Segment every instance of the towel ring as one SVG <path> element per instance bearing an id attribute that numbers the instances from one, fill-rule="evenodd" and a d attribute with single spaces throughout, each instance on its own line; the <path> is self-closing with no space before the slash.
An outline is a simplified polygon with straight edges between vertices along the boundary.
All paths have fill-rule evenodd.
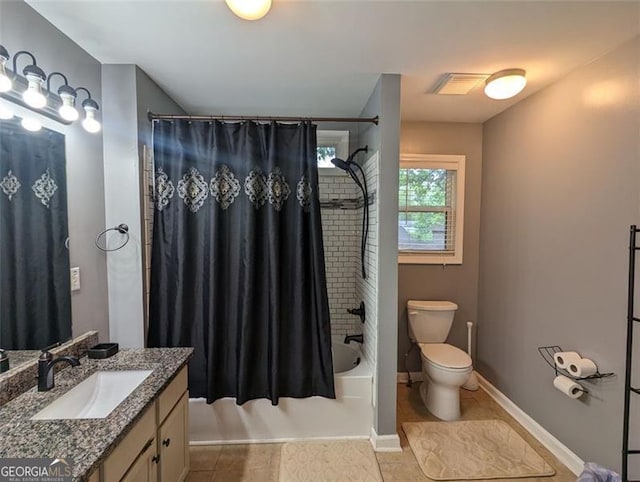
<path id="1" fill-rule="evenodd" d="M 127 225 L 123 223 L 111 228 L 106 229 L 97 235 L 95 240 L 95 244 L 97 248 L 104 252 L 111 252 L 116 251 L 123 248 L 128 242 L 130 237 L 129 233 L 129 229 Z M 103 248 L 99 243 L 100 238 L 110 231 L 117 231 L 121 234 L 125 234 L 126 238 L 123 243 L 119 246 L 113 249 Z"/>

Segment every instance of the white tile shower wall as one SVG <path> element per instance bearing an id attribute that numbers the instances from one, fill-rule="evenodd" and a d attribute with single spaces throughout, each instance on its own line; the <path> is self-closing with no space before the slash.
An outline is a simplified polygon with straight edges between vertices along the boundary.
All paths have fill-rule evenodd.
<path id="1" fill-rule="evenodd" d="M 360 262 L 360 243 L 362 215 L 362 210 L 348 210 L 325 208 L 321 210 L 327 284 L 331 319 L 331 329 L 332 335 L 358 334 L 363 331 L 358 317 L 347 313 L 347 309 L 358 307 L 360 300 L 356 295 L 356 280 L 359 276 Z M 361 195 L 359 189 L 348 175 L 323 175 L 321 172 L 319 180 L 319 199 L 324 200 L 340 200 L 357 198 Z"/>
<path id="2" fill-rule="evenodd" d="M 145 312 L 148 318 L 148 313 L 150 289 L 151 252 L 154 215 L 154 206 L 153 193 L 154 183 L 153 158 L 151 148 L 143 144 L 142 155 L 142 166 L 143 170 L 142 177 L 143 190 L 142 188 L 143 198 L 142 208 L 143 216 L 143 237 L 145 273 L 145 301 L 146 307 Z"/>
<path id="3" fill-rule="evenodd" d="M 377 311 L 378 295 L 377 291 L 378 281 L 378 274 L 377 270 L 378 260 L 378 156 L 377 153 L 366 161 L 363 167 L 370 193 L 375 193 L 375 200 L 369 207 L 370 212 L 369 234 L 366 249 L 365 263 L 367 274 L 367 279 L 363 279 L 359 274 L 356 278 L 356 297 L 365 302 L 366 310 L 366 322 L 364 326 L 364 357 L 375 367 L 377 359 L 377 340 L 378 322 Z"/>

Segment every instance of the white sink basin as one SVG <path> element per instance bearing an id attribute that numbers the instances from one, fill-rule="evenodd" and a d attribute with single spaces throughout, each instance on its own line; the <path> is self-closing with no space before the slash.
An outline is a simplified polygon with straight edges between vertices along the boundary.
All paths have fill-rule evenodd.
<path id="1" fill-rule="evenodd" d="M 106 417 L 132 392 L 151 374 L 153 370 L 131 370 L 129 371 L 98 371 L 58 398 L 34 416 L 32 420 L 71 419 L 97 419 Z"/>

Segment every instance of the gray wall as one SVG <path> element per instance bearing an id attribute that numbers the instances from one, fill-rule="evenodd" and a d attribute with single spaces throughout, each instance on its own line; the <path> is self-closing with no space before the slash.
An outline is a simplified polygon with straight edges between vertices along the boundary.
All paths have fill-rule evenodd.
<path id="1" fill-rule="evenodd" d="M 467 346 L 467 321 L 477 321 L 477 315 L 481 185 L 482 171 L 482 124 L 466 123 L 403 122 L 401 126 L 400 151 L 404 153 L 417 154 L 433 154 L 466 155 L 466 167 L 463 260 L 463 265 L 437 265 L 399 264 L 398 311 L 398 373 L 405 370 L 405 354 L 411 345 L 407 333 L 407 315 L 406 304 L 408 300 L 448 300 L 458 304 L 458 308 L 448 342 L 465 350 Z M 406 361 L 410 371 L 421 371 L 420 351 L 414 348 Z"/>
<path id="2" fill-rule="evenodd" d="M 73 336 L 92 330 L 98 330 L 101 341 L 109 338 L 107 296 L 107 279 L 105 257 L 94 245 L 95 236 L 105 227 L 102 143 L 102 135 L 86 133 L 78 121 L 68 127 L 55 123 L 50 126 L 43 121 L 46 126 L 64 133 L 66 138 L 66 151 L 69 231 L 71 241 L 70 256 L 71 266 L 81 268 L 81 290 L 72 293 Z M 47 72 L 60 71 L 66 75 L 73 86 L 86 86 L 102 107 L 100 63 L 92 57 L 22 1 L 2 1 L 0 5 L 0 42 L 12 54 L 19 50 L 29 50 L 35 55 L 39 65 Z M 19 59 L 19 67 L 23 68 L 27 59 Z"/>
<path id="3" fill-rule="evenodd" d="M 484 129 L 478 344 L 479 371 L 514 402 L 583 459 L 620 469 L 626 314 L 627 248 L 629 224 L 640 224 L 640 160 L 639 144 L 640 118 L 639 79 L 640 37 L 631 41 L 486 122 Z M 602 371 L 614 371 L 618 377 L 597 383 L 583 382 L 592 394 L 574 402 L 553 388 L 554 373 L 537 354 L 536 346 L 553 344 L 574 350 L 594 360 Z"/>
<path id="4" fill-rule="evenodd" d="M 398 191 L 400 126 L 400 74 L 382 74 L 361 115 L 363 117 L 381 116 L 379 125 L 362 125 L 359 133 L 360 145 L 368 144 L 367 160 L 374 152 L 379 151 L 378 226 L 378 273 L 384 273 L 378 279 L 377 293 L 378 307 L 377 365 L 374 384 L 377 389 L 374 426 L 378 435 L 396 435 L 396 406 L 397 298 L 398 288 L 397 241 Z"/>
<path id="5" fill-rule="evenodd" d="M 145 144 L 151 147 L 151 141 L 152 125 L 147 116 L 147 112 L 151 111 L 158 114 L 186 114 L 186 112 L 140 68 L 135 65 L 136 99 L 138 126 L 137 126 L 140 145 Z M 142 149 L 140 147 L 140 154 Z"/>
<path id="6" fill-rule="evenodd" d="M 105 203 L 107 225 L 112 226 L 122 223 L 129 224 L 130 241 L 123 249 L 110 253 L 108 260 L 109 295 L 111 339 L 126 347 L 144 347 L 145 292 L 143 275 L 144 271 L 141 196 L 141 174 L 142 143 L 150 143 L 152 125 L 146 119 L 147 110 L 163 113 L 182 113 L 182 109 L 174 102 L 136 65 L 103 65 L 102 80 L 104 93 L 110 100 L 104 111 L 104 145 L 106 198 Z"/>

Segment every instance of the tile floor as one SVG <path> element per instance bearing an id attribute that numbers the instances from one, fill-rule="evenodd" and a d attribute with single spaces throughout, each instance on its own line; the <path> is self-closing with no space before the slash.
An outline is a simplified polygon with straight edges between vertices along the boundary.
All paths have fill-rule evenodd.
<path id="1" fill-rule="evenodd" d="M 254 444 L 250 445 L 233 445 L 202 447 L 191 447 L 191 471 L 186 482 L 212 482 L 216 481 L 234 482 L 238 481 L 277 482 L 279 476 L 280 454 L 282 444 Z M 401 427 L 401 422 L 438 420 L 424 408 L 419 395 L 419 383 L 415 383 L 411 389 L 399 383 L 398 394 L 397 426 L 403 452 L 376 453 L 377 459 L 384 481 L 431 481 L 422 472 L 415 458 Z M 461 390 L 461 402 L 462 420 L 502 419 L 508 423 L 556 470 L 556 475 L 552 477 L 539 478 L 501 479 L 501 482 L 573 482 L 577 478 L 500 407 L 482 390 L 472 392 Z"/>

